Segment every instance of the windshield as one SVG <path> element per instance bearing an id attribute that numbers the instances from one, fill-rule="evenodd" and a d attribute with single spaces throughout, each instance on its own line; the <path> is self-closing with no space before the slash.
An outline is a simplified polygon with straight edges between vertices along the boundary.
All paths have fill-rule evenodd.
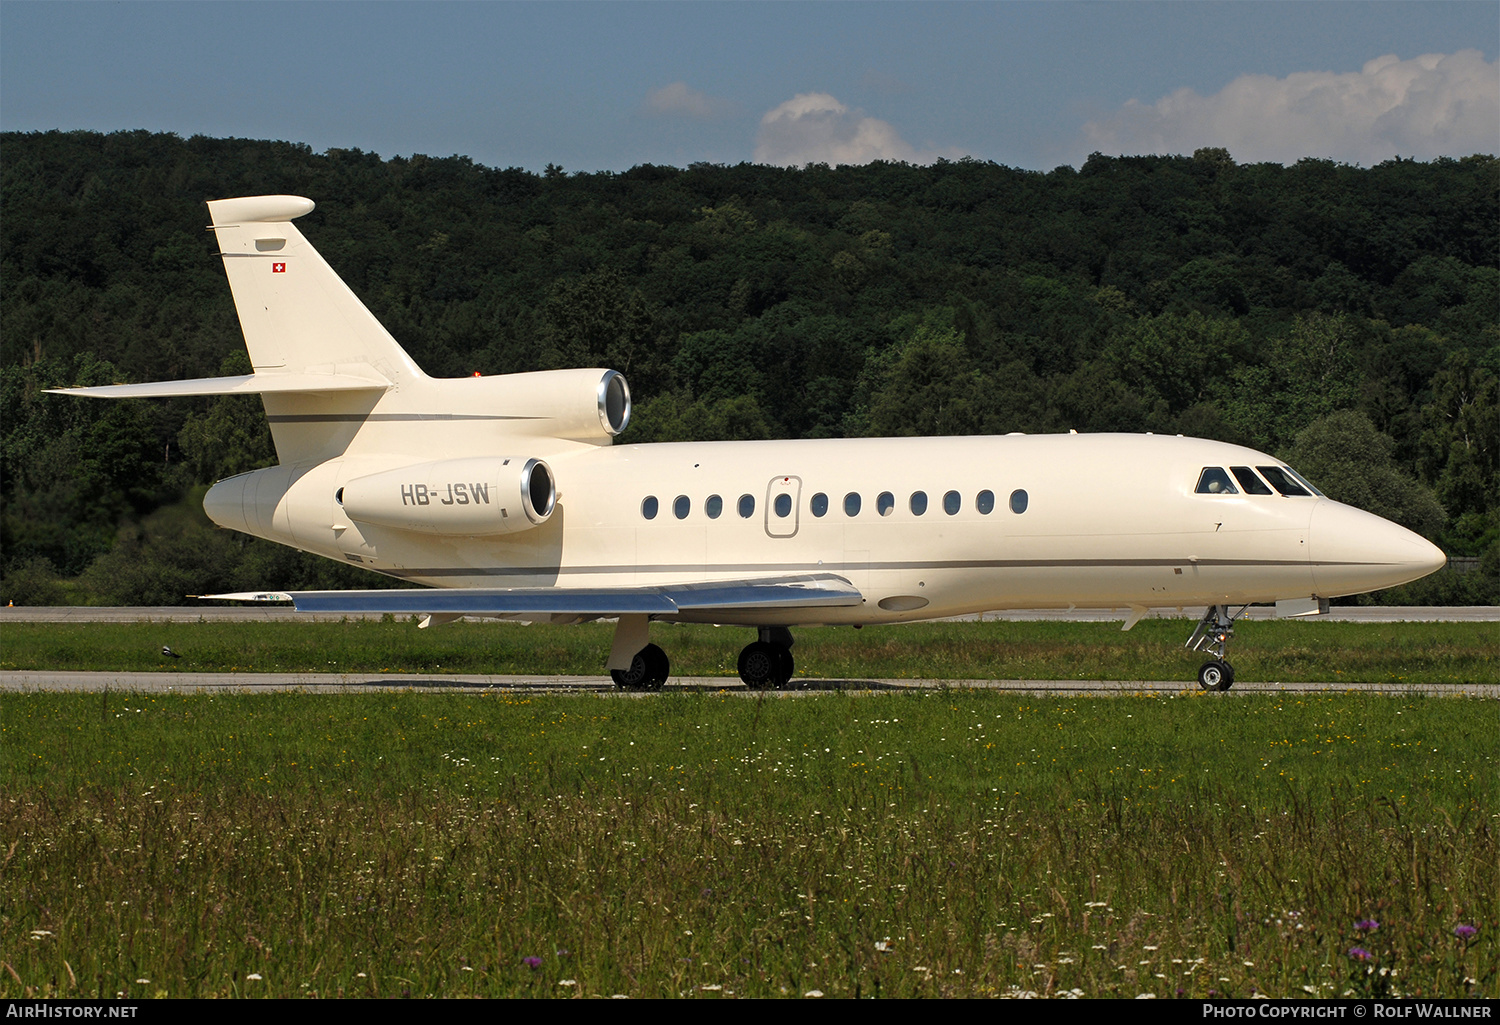
<path id="1" fill-rule="evenodd" d="M 1296 496 L 1311 497 L 1312 493 L 1301 485 L 1294 476 L 1288 472 L 1285 468 L 1277 466 L 1259 466 L 1257 468 L 1262 476 L 1279 492 L 1284 496 L 1292 497 Z"/>

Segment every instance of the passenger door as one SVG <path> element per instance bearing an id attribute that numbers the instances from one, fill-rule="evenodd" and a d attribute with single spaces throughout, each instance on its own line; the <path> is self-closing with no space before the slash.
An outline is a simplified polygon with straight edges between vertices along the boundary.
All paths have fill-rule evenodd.
<path id="1" fill-rule="evenodd" d="M 799 506 L 801 479 L 795 476 L 779 476 L 769 481 L 766 498 L 765 527 L 768 536 L 775 538 L 789 538 L 795 535 L 798 529 L 800 510 Z"/>

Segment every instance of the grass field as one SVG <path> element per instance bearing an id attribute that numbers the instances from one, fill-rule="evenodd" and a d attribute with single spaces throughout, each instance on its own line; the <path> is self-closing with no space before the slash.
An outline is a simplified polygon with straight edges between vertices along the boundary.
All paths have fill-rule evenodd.
<path id="1" fill-rule="evenodd" d="M 128 624 L 5 624 L 0 637 L 0 669 L 49 670 L 339 672 L 422 672 L 601 675 L 613 625 L 560 626 L 458 623 L 422 631 L 408 622 L 276 623 L 252 624 L 196 623 Z M 1126 633 L 1111 623 L 934 623 L 855 629 L 798 629 L 795 653 L 799 676 L 833 679 L 881 678 L 1194 680 L 1204 656 L 1182 648 L 1193 626 L 1189 621 L 1147 620 Z M 1241 680 L 1445 683 L 1500 683 L 1500 631 L 1491 623 L 1414 623 L 1368 624 L 1256 620 L 1239 626 L 1230 653 Z M 672 659 L 674 676 L 736 676 L 736 656 L 754 634 L 744 629 L 658 625 L 652 635 Z M 182 654 L 180 661 L 162 657 L 163 644 Z"/>
<path id="2" fill-rule="evenodd" d="M 0 996 L 455 996 L 918 996 L 1498 995 L 1500 978 L 1500 702 L 1354 695 L 1044 699 L 958 690 L 787 698 L 701 692 L 635 696 L 0 694 Z"/>

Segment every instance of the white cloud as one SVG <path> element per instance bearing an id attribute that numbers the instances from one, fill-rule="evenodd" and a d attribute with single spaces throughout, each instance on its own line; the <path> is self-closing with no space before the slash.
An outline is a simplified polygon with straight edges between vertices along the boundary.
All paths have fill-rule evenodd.
<path id="1" fill-rule="evenodd" d="M 1204 146 L 1226 147 L 1238 161 L 1291 163 L 1307 155 L 1369 165 L 1398 155 L 1420 159 L 1500 152 L 1500 64 L 1485 61 L 1478 50 L 1464 50 L 1450 55 L 1428 54 L 1404 61 L 1391 54 L 1368 61 L 1358 73 L 1304 72 L 1281 78 L 1251 74 L 1237 78 L 1216 94 L 1205 97 L 1183 88 L 1148 106 L 1132 99 L 1110 118 L 1084 125 L 1088 147 L 1110 154 L 1187 153 Z"/>
<path id="2" fill-rule="evenodd" d="M 827 93 L 807 93 L 798 95 L 767 112 L 761 120 L 754 153 L 754 162 L 784 166 L 801 166 L 808 163 L 861 164 L 882 160 L 929 164 L 942 157 L 957 158 L 963 154 L 960 150 L 920 151 L 903 140 L 888 122 L 859 115 Z"/>
<path id="3" fill-rule="evenodd" d="M 728 104 L 705 93 L 694 89 L 679 81 L 652 91 L 648 94 L 645 105 L 650 113 L 661 115 L 683 115 L 700 119 L 712 119 L 727 112 Z"/>

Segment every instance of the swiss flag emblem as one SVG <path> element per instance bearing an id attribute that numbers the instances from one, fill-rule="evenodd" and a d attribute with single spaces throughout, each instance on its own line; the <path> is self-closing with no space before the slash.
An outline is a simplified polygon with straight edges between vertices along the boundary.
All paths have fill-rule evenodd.
<path id="1" fill-rule="evenodd" d="M 272 273 L 286 273 L 286 264 L 283 262 L 273 262 L 271 266 Z"/>

